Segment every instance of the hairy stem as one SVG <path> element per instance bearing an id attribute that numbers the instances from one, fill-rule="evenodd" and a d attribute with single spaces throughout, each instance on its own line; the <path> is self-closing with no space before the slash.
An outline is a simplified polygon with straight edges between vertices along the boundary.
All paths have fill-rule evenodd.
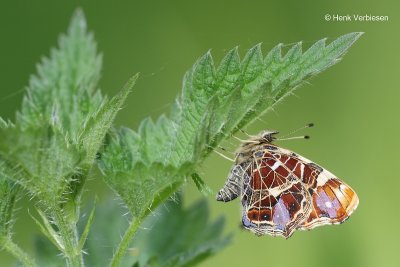
<path id="1" fill-rule="evenodd" d="M 117 248 L 117 249 L 114 254 L 110 264 L 110 267 L 117 267 L 119 266 L 122 259 L 125 254 L 130 242 L 137 231 L 142 221 L 142 217 L 136 217 L 130 224 Z"/>
<path id="2" fill-rule="evenodd" d="M 16 244 L 9 238 L 5 238 L 1 240 L 2 247 L 16 258 L 25 266 L 32 267 L 37 266 L 33 260 Z"/>
<path id="3" fill-rule="evenodd" d="M 66 258 L 67 266 L 72 267 L 83 267 L 84 263 L 82 253 L 81 251 L 78 251 L 79 247 L 78 245 L 79 239 L 77 228 L 75 223 L 69 221 L 63 211 L 58 207 L 52 207 L 51 212 L 52 210 L 52 216 L 61 236 L 63 245 L 63 253 Z"/>

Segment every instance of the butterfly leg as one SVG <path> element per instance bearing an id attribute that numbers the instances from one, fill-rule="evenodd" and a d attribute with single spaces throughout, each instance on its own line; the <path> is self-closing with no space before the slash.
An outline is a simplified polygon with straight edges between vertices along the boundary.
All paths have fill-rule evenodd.
<path id="1" fill-rule="evenodd" d="M 232 169 L 228 176 L 226 181 L 222 189 L 217 193 L 216 197 L 217 201 L 221 201 L 226 202 L 233 200 L 239 196 L 242 188 L 244 171 L 241 165 L 235 165 Z"/>

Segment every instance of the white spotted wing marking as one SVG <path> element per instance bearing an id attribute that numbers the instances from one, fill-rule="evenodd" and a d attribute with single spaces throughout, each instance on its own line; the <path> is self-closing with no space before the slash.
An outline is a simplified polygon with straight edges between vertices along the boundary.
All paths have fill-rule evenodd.
<path id="1" fill-rule="evenodd" d="M 271 168 L 274 172 L 281 164 L 279 160 L 277 160 L 273 165 L 272 167 L 271 165 Z"/>

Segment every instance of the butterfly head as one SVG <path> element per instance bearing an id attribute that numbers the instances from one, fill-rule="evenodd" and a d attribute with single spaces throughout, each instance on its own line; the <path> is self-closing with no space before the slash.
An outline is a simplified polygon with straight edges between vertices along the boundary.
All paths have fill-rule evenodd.
<path id="1" fill-rule="evenodd" d="M 273 130 L 271 131 L 265 131 L 261 132 L 260 137 L 260 138 L 262 142 L 271 143 L 275 140 L 278 139 L 274 136 L 280 132 Z"/>

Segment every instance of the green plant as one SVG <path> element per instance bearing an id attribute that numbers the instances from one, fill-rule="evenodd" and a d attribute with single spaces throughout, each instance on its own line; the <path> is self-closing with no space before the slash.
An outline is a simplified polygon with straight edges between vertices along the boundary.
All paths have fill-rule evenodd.
<path id="1" fill-rule="evenodd" d="M 190 176 L 202 192 L 207 192 L 207 187 L 196 171 L 196 167 L 224 140 L 268 110 L 308 79 L 336 63 L 361 34 L 353 33 L 345 35 L 326 45 L 325 40 L 319 40 L 303 54 L 301 42 L 296 44 L 282 57 L 282 45 L 278 45 L 263 58 L 260 45 L 253 46 L 241 61 L 236 47 L 228 52 L 219 66 L 215 69 L 211 54 L 207 53 L 196 62 L 191 70 L 186 73 L 182 92 L 168 116 L 163 115 L 155 123 L 150 119 L 144 119 L 137 132 L 125 127 L 112 128 L 112 123 L 118 111 L 123 105 L 137 78 L 133 76 L 119 94 L 109 100 L 96 89 L 101 67 L 101 58 L 97 53 L 93 35 L 87 32 L 86 25 L 82 12 L 78 11 L 73 18 L 67 35 L 61 36 L 58 49 L 52 50 L 50 58 L 44 58 L 38 67 L 37 74 L 31 78 L 21 109 L 17 114 L 15 122 L 0 120 L 0 245 L 12 254 L 26 266 L 36 266 L 35 262 L 12 241 L 13 212 L 16 196 L 20 193 L 28 195 L 34 200 L 36 211 L 31 217 L 43 234 L 62 254 L 67 266 L 84 266 L 85 262 L 94 263 L 102 253 L 94 244 L 84 242 L 89 235 L 96 235 L 105 230 L 94 227 L 96 219 L 94 206 L 82 230 L 78 226 L 81 222 L 82 189 L 94 165 L 99 165 L 106 182 L 121 198 L 132 216 L 125 234 L 118 244 L 109 266 L 132 265 L 135 259 L 124 256 L 134 235 L 134 243 L 146 249 L 134 266 L 189 266 L 199 262 L 229 243 L 230 237 L 222 235 L 223 219 L 210 223 L 206 220 L 207 206 L 201 201 L 195 209 L 181 210 L 180 201 L 168 203 L 169 213 L 161 207 L 159 211 L 163 223 L 169 227 L 168 231 L 185 242 L 171 242 L 168 251 L 158 249 L 164 236 L 156 226 L 151 233 L 138 232 L 139 225 L 162 203 L 173 196 Z M 60 258 L 45 255 L 42 250 L 37 261 L 41 265 L 60 266 Z M 106 208 L 99 204 L 97 213 L 102 214 Z M 121 217 L 121 213 L 116 214 L 113 208 L 113 217 Z M 85 249 L 90 250 L 89 256 L 84 257 Z M 46 252 L 51 253 L 54 249 L 48 248 Z M 203 229 L 197 232 L 190 228 Z"/>

